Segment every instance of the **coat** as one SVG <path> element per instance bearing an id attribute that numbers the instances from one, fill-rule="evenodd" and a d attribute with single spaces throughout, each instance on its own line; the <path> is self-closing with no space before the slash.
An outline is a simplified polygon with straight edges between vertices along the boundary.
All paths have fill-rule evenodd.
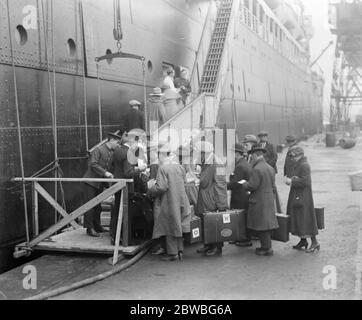
<path id="1" fill-rule="evenodd" d="M 314 209 L 314 205 L 312 193 L 312 189 L 311 170 L 306 157 L 304 157 L 296 163 L 294 170 L 294 175 L 292 179 L 291 187 L 288 200 L 287 209 L 287 214 L 290 215 L 291 221 L 291 234 L 301 237 L 308 236 L 314 236 L 318 234 L 318 229 Z"/>
<path id="2" fill-rule="evenodd" d="M 293 172 L 295 164 L 291 159 L 289 155 L 290 155 L 290 149 L 297 144 L 295 143 L 291 145 L 290 145 L 287 152 L 284 165 L 284 176 L 289 177 L 287 178 L 292 178 L 293 176 Z"/>
<path id="3" fill-rule="evenodd" d="M 169 162 L 160 166 L 157 174 L 156 183 L 149 191 L 151 195 L 156 197 L 154 203 L 154 220 L 153 239 L 157 239 L 163 236 L 183 237 L 183 233 L 190 233 L 190 226 L 191 214 L 190 205 L 185 190 L 186 174 L 182 166 L 173 162 Z"/>
<path id="4" fill-rule="evenodd" d="M 118 179 L 132 179 L 134 176 L 134 166 L 129 163 L 127 155 L 129 148 L 128 146 L 122 144 L 117 146 L 114 151 L 113 158 L 113 173 L 115 178 Z"/>
<path id="5" fill-rule="evenodd" d="M 162 98 L 157 96 L 149 98 L 148 102 L 149 114 L 149 121 L 153 121 L 158 122 L 158 126 L 157 128 L 163 124 L 166 120 L 166 112 L 164 104 Z"/>
<path id="6" fill-rule="evenodd" d="M 251 176 L 248 182 L 243 185 L 246 190 L 251 192 L 249 199 L 249 203 L 247 221 L 248 228 L 257 231 L 267 231 L 277 229 L 279 226 L 277 221 L 275 203 L 274 194 L 276 189 L 275 182 L 275 171 L 271 166 L 267 164 L 264 158 L 259 158 L 253 165 Z"/>
<path id="7" fill-rule="evenodd" d="M 265 152 L 264 157 L 267 163 L 273 168 L 274 168 L 276 174 L 278 172 L 277 169 L 277 164 L 278 156 L 276 148 L 272 143 L 268 142 L 266 142 L 264 147 L 266 150 L 266 154 Z"/>
<path id="8" fill-rule="evenodd" d="M 203 216 L 204 213 L 210 212 L 214 212 L 218 210 L 225 210 L 228 208 L 227 199 L 227 185 L 225 175 L 218 173 L 218 168 L 222 170 L 222 166 L 215 163 L 211 164 L 206 164 L 202 165 L 202 169 L 200 175 L 198 198 L 195 213 L 199 216 Z"/>
<path id="9" fill-rule="evenodd" d="M 130 108 L 124 118 L 121 126 L 121 130 L 126 130 L 127 132 L 133 129 L 140 129 L 145 130 L 145 121 L 144 116 L 142 111 L 132 108 Z"/>
<path id="10" fill-rule="evenodd" d="M 105 178 L 105 172 L 112 172 L 113 154 L 113 150 L 109 149 L 105 143 L 96 148 L 91 152 L 90 157 L 88 161 L 88 166 L 87 170 L 82 178 Z M 102 184 L 98 182 L 88 182 L 86 183 L 97 189 L 102 189 Z"/>
<path id="11" fill-rule="evenodd" d="M 235 165 L 235 169 L 234 174 L 230 177 L 230 181 L 227 185 L 228 190 L 231 190 L 231 200 L 230 205 L 231 209 L 247 209 L 248 207 L 249 196 L 248 192 L 244 189 L 242 185 L 237 182 L 244 180 L 248 181 L 251 175 L 252 168 L 250 164 L 244 159 L 240 159 Z"/>

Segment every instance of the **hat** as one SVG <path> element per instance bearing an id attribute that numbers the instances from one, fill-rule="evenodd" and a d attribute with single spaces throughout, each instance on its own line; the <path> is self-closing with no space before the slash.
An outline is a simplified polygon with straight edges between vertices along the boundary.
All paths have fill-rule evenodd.
<path id="1" fill-rule="evenodd" d="M 150 94 L 150 96 L 163 96 L 164 94 L 162 92 L 161 88 L 157 87 L 153 89 L 153 93 Z"/>
<path id="2" fill-rule="evenodd" d="M 296 141 L 296 137 L 293 135 L 290 135 L 286 136 L 285 140 L 288 142 L 292 142 Z"/>
<path id="3" fill-rule="evenodd" d="M 288 152 L 289 156 L 291 157 L 304 156 L 304 150 L 300 147 L 299 146 L 295 146 L 291 148 Z"/>
<path id="4" fill-rule="evenodd" d="M 108 133 L 107 135 L 110 139 L 111 138 L 118 140 L 122 140 L 122 137 L 116 134 L 112 133 Z"/>
<path id="5" fill-rule="evenodd" d="M 265 148 L 263 148 L 261 144 L 258 143 L 254 145 L 250 151 L 247 152 L 250 154 L 252 154 L 256 152 L 260 151 L 264 153 L 266 153 L 267 152 Z"/>
<path id="6" fill-rule="evenodd" d="M 142 104 L 137 100 L 131 100 L 130 102 L 129 100 L 129 105 L 132 106 L 139 106 Z"/>
<path id="7" fill-rule="evenodd" d="M 214 152 L 214 148 L 212 143 L 205 141 L 198 141 L 195 145 L 195 149 L 199 152 L 211 153 Z"/>
<path id="8" fill-rule="evenodd" d="M 245 153 L 247 152 L 246 148 L 243 144 L 237 143 L 233 146 L 233 148 L 232 149 L 237 152 Z"/>
<path id="9" fill-rule="evenodd" d="M 253 135 L 247 135 L 244 137 L 244 141 L 242 142 L 246 143 L 250 142 L 251 143 L 256 143 L 258 142 L 257 138 Z"/>
<path id="10" fill-rule="evenodd" d="M 264 131 L 261 131 L 258 135 L 258 137 L 267 136 L 268 136 L 268 132 Z"/>

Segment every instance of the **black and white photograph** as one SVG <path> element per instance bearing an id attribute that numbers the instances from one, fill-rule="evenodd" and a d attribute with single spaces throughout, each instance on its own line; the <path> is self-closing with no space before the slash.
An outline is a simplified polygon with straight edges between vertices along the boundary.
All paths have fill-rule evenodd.
<path id="1" fill-rule="evenodd" d="M 234 301 L 273 300 L 362 300 L 362 0 L 0 0 L 0 300 L 77 300 L 128 301 L 121 314 L 132 319 L 204 316 L 233 316 L 241 306 Z"/>

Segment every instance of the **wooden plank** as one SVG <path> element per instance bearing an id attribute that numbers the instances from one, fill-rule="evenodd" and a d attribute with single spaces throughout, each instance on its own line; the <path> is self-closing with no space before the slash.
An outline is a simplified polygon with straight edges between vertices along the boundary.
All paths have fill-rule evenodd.
<path id="1" fill-rule="evenodd" d="M 98 178 L 26 178 L 22 179 L 22 178 L 17 177 L 12 179 L 12 181 L 17 182 L 23 182 L 21 181 L 30 182 L 98 182 L 105 183 L 110 182 L 108 183 L 129 182 L 133 182 L 133 179 L 118 179 Z"/>
<path id="2" fill-rule="evenodd" d="M 52 197 L 39 183 L 35 183 L 35 190 L 58 212 L 65 218 L 69 216 L 69 215 Z M 80 228 L 80 224 L 79 226 L 75 221 L 71 221 L 70 224 L 75 228 Z M 39 234 L 38 232 L 37 236 Z"/>
<path id="3" fill-rule="evenodd" d="M 80 207 L 54 225 L 49 228 L 42 233 L 36 238 L 29 242 L 28 247 L 34 246 L 52 235 L 56 232 L 60 230 L 71 222 L 83 215 L 89 210 L 108 198 L 112 195 L 120 190 L 125 187 L 126 183 L 122 180 L 104 191 L 96 197 Z"/>
<path id="4" fill-rule="evenodd" d="M 122 201 L 121 204 L 123 207 L 123 225 L 122 234 L 123 236 L 122 241 L 122 245 L 126 247 L 128 246 L 129 242 L 129 225 L 128 206 L 128 187 L 126 184 L 126 186 L 123 191 L 124 191 L 123 203 Z"/>
<path id="5" fill-rule="evenodd" d="M 39 225 L 38 206 L 38 193 L 36 190 L 36 186 L 34 186 L 38 183 L 34 182 L 32 184 L 32 210 L 33 228 L 33 232 L 35 236 L 38 236 L 39 234 Z"/>
<path id="6" fill-rule="evenodd" d="M 123 214 L 123 206 L 124 194 L 126 190 L 127 192 L 126 187 L 125 189 L 121 191 L 121 195 L 119 207 L 118 218 L 116 232 L 116 236 L 115 241 L 113 258 L 112 265 L 115 265 L 118 261 L 118 255 L 120 236 L 122 224 Z"/>

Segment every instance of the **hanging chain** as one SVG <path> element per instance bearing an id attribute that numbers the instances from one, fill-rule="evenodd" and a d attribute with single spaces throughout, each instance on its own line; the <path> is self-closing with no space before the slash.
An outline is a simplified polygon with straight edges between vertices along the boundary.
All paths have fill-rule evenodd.
<path id="1" fill-rule="evenodd" d="M 120 0 L 114 0 L 114 28 L 113 32 L 114 38 L 117 42 L 117 47 L 119 53 L 121 50 L 121 41 L 123 38 L 122 26 L 121 19 Z"/>

